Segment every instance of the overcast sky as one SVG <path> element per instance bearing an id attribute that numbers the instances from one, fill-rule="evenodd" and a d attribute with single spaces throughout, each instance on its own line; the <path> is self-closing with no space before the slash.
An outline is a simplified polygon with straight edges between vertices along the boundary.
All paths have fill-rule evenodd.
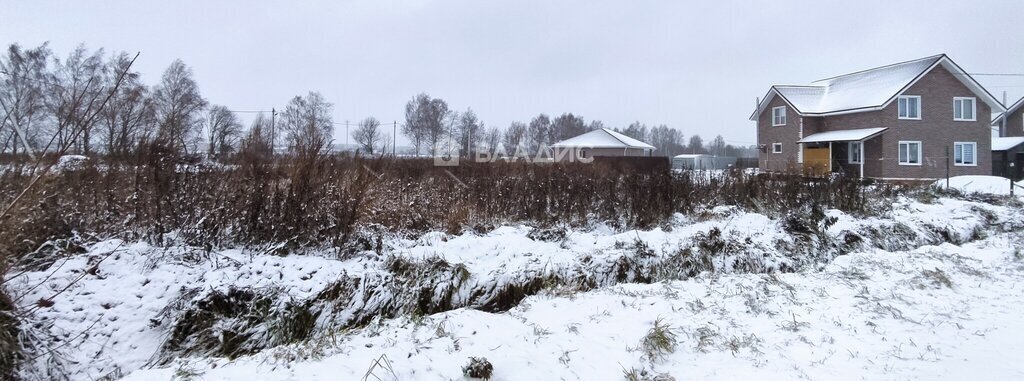
<path id="1" fill-rule="evenodd" d="M 316 89 L 334 104 L 336 122 L 374 116 L 385 122 L 402 121 L 405 103 L 420 91 L 445 99 L 454 110 L 471 107 L 486 124 L 505 127 L 512 121 L 526 121 L 541 112 L 554 116 L 568 111 L 619 128 L 638 120 L 649 125 L 664 124 L 708 139 L 719 133 L 733 144 L 753 144 L 755 127 L 747 119 L 756 101 L 774 83 L 799 83 L 896 62 L 945 52 L 970 73 L 1024 73 L 1024 1 L 867 1 L 845 2 L 807 1 L 715 1 L 706 3 L 647 1 L 451 1 L 409 0 L 274 2 L 232 1 L 67 1 L 0 1 L 0 43 L 33 46 L 49 40 L 52 49 L 63 56 L 78 44 L 115 51 L 142 52 L 137 64 L 147 83 L 154 84 L 169 63 L 178 57 L 192 68 L 205 98 L 236 110 L 267 110 L 284 105 L 292 96 Z M 998 99 L 1007 90 L 1011 102 L 1024 94 L 1024 76 L 977 76 Z M 345 142 L 343 125 L 335 134 L 339 143 Z"/>

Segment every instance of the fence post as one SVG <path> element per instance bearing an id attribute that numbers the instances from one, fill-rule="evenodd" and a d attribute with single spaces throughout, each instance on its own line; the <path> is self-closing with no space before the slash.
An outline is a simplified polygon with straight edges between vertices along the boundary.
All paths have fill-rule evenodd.
<path id="1" fill-rule="evenodd" d="M 950 153 L 949 146 L 945 146 L 946 166 L 946 188 L 949 189 L 950 185 Z"/>

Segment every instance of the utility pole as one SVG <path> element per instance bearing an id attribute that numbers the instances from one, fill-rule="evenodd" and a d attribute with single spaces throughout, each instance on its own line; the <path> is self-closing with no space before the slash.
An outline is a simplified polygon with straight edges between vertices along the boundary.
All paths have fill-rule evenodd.
<path id="1" fill-rule="evenodd" d="M 271 155 L 273 156 L 275 152 L 275 144 L 276 136 L 275 132 L 276 116 L 276 109 L 272 107 L 272 119 L 271 130 L 270 135 L 271 135 L 270 139 Z"/>
<path id="2" fill-rule="evenodd" d="M 392 139 L 393 153 L 393 157 L 396 156 L 396 151 L 397 131 L 397 121 L 393 121 L 393 134 Z"/>
<path id="3" fill-rule="evenodd" d="M 346 131 L 346 142 L 345 140 L 346 149 L 348 149 L 349 141 L 349 121 L 347 120 L 345 121 Z"/>

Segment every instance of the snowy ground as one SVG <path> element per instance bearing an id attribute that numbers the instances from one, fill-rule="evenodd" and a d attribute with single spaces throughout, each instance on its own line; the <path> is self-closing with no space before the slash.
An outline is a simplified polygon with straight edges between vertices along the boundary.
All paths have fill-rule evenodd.
<path id="1" fill-rule="evenodd" d="M 996 195 L 1009 195 L 1011 190 L 1011 180 L 1007 178 L 996 176 L 986 176 L 976 175 L 974 176 L 959 176 L 951 177 L 948 181 L 944 179 L 937 180 L 934 185 L 941 188 L 947 187 L 958 190 L 965 193 L 976 193 Z M 1016 183 L 1018 185 L 1013 193 L 1019 197 L 1024 197 L 1024 180 Z"/>
<path id="2" fill-rule="evenodd" d="M 648 285 L 628 284 L 580 294 L 534 296 L 507 313 L 491 314 L 463 308 L 418 320 L 394 319 L 352 333 L 339 333 L 332 343 L 279 348 L 271 352 L 231 361 L 221 359 L 181 361 L 171 368 L 137 371 L 128 380 L 156 380 L 186 374 L 209 380 L 288 379 L 315 380 L 360 379 L 369 372 L 381 379 L 461 379 L 461 368 L 470 356 L 485 357 L 494 365 L 494 380 L 545 379 L 618 379 L 627 370 L 670 375 L 678 379 L 747 379 L 771 376 L 780 379 L 1014 379 L 1024 378 L 1024 366 L 1019 362 L 1024 345 L 1024 321 L 1018 317 L 1024 298 L 1024 259 L 1021 255 L 1021 236 L 1005 234 L 962 246 L 948 244 L 895 253 L 879 251 L 842 256 L 822 270 L 774 275 L 735 274 Z M 645 355 L 641 342 L 658 318 L 676 335 L 675 351 L 653 359 Z M 390 362 L 390 369 L 371 365 L 382 356 Z M 292 356 L 312 354 L 308 359 L 293 361 Z"/>
<path id="3" fill-rule="evenodd" d="M 458 235 L 432 233 L 414 238 L 393 238 L 384 243 L 390 255 L 414 262 L 437 258 L 466 269 L 466 280 L 451 281 L 453 305 L 475 306 L 501 286 L 537 276 L 586 274 L 600 286 L 617 283 L 612 270 L 626 259 L 635 264 L 672 260 L 683 249 L 695 249 L 712 230 L 721 231 L 726 249 L 714 258 L 716 271 L 683 281 L 617 285 L 584 292 L 553 286 L 502 314 L 462 308 L 438 314 L 380 319 L 356 329 L 333 329 L 331 324 L 383 304 L 400 302 L 390 295 L 372 294 L 389 286 L 388 260 L 370 253 L 341 260 L 324 255 L 276 256 L 240 250 L 205 251 L 186 247 L 162 248 L 110 239 L 88 246 L 85 253 L 72 255 L 30 272 L 9 274 L 8 291 L 25 312 L 30 334 L 56 350 L 34 360 L 34 370 L 69 374 L 73 380 L 126 376 L 140 381 L 193 375 L 200 379 L 361 379 L 383 355 L 392 369 L 374 368 L 371 373 L 381 379 L 460 379 L 469 356 L 486 357 L 494 364 L 495 379 L 619 379 L 625 370 L 666 373 L 680 379 L 699 377 L 729 379 L 774 373 L 786 378 L 931 378 L 979 375 L 994 379 L 1022 378 L 1024 366 L 1009 360 L 1024 349 L 1024 321 L 1018 320 L 1024 262 L 1020 252 L 1024 213 L 1018 207 L 942 198 L 924 203 L 901 197 L 883 217 L 859 218 L 832 209 L 825 214 L 835 218 L 823 234 L 837 240 L 859 239 L 854 251 L 825 265 L 802 263 L 792 250 L 811 244 L 785 232 L 779 220 L 723 206 L 694 217 L 678 216 L 667 226 L 647 231 L 618 232 L 607 228 L 567 232 L 564 238 L 540 240 L 529 226 L 504 226 L 483 234 L 468 232 Z M 343 277 L 363 279 L 363 299 L 331 306 L 334 315 L 321 315 L 315 335 L 307 342 L 279 346 L 233 360 L 193 356 L 160 366 L 157 360 L 181 311 L 213 292 L 233 289 L 270 290 L 282 301 L 306 301 Z M 641 343 L 658 318 L 675 334 L 676 349 L 662 356 L 645 355 Z M 798 267 L 799 273 L 745 274 L 752 264 L 763 270 Z M 372 289 L 374 279 L 382 279 L 383 285 Z M 232 330 L 218 321 L 213 328 Z M 958 243 L 929 246 L 942 240 Z"/>

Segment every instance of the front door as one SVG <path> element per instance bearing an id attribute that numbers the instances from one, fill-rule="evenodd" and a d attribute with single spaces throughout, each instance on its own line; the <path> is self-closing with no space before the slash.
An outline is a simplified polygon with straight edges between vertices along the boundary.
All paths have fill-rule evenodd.
<path id="1" fill-rule="evenodd" d="M 814 148 L 805 146 L 803 150 L 803 171 L 806 176 L 823 176 L 829 174 L 831 170 L 831 151 L 829 147 Z"/>

